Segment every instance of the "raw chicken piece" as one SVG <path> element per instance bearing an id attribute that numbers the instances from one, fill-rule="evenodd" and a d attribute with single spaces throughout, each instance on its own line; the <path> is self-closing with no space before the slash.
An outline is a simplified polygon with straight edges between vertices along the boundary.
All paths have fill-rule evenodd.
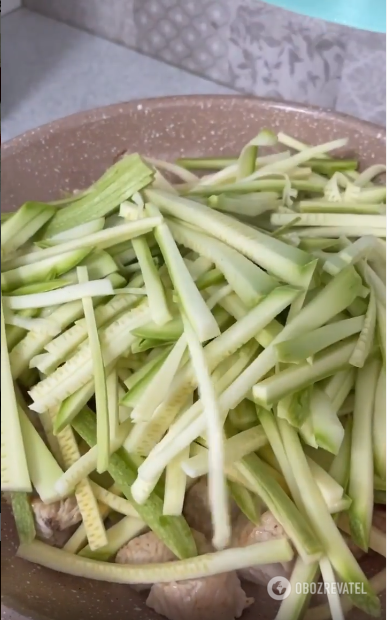
<path id="1" fill-rule="evenodd" d="M 38 498 L 34 498 L 31 502 L 32 509 L 34 514 L 37 533 L 38 537 L 43 539 L 51 545 L 60 547 L 65 543 L 72 533 L 72 528 L 81 521 L 81 515 L 75 497 L 71 496 L 63 500 L 48 504 L 46 504 Z"/>
<path id="2" fill-rule="evenodd" d="M 252 601 L 247 598 L 235 571 L 199 579 L 167 583 L 160 583 L 153 585 L 147 600 L 147 605 L 170 620 L 216 620 L 220 618 L 224 620 L 233 620 L 241 616 L 244 609 L 250 605 Z"/>
<path id="3" fill-rule="evenodd" d="M 232 572 L 207 578 L 153 585 L 147 600 L 148 605 L 171 620 L 213 620 L 221 616 L 223 620 L 232 620 L 239 617 L 249 603 L 237 577 L 236 573 Z M 177 558 L 157 537 L 153 532 L 149 532 L 130 541 L 117 553 L 116 562 L 133 564 L 138 563 L 149 563 L 168 562 Z M 211 551 L 211 546 L 200 532 L 193 531 L 199 555 Z M 135 589 L 147 589 L 149 585 L 140 586 Z"/>
<path id="4" fill-rule="evenodd" d="M 176 558 L 172 551 L 151 531 L 150 531 L 131 540 L 118 551 L 115 561 L 118 563 L 127 564 L 142 564 L 166 562 L 172 561 Z"/>
<path id="5" fill-rule="evenodd" d="M 129 564 L 141 564 L 170 562 L 177 558 L 170 549 L 151 531 L 131 540 L 118 551 L 115 561 L 118 563 Z M 196 543 L 199 555 L 212 550 L 210 546 L 203 535 L 200 532 L 192 531 Z M 133 586 L 136 590 L 142 590 L 151 588 L 150 584 L 137 584 Z"/>
<path id="6" fill-rule="evenodd" d="M 190 488 L 187 493 L 185 499 L 183 513 L 190 527 L 204 534 L 210 540 L 212 537 L 212 529 L 211 512 L 209 504 L 207 477 L 202 477 L 199 481 Z M 234 501 L 230 501 L 230 515 L 232 523 L 237 517 L 239 510 Z"/>
<path id="7" fill-rule="evenodd" d="M 61 547 L 69 538 L 74 530 L 74 526 L 78 524 L 82 519 L 76 500 L 73 495 L 63 500 L 47 504 L 37 497 L 31 499 L 31 507 L 34 515 L 37 537 L 54 546 Z M 2 492 L 2 497 L 11 507 L 12 503 L 11 498 L 11 493 Z"/>
<path id="8" fill-rule="evenodd" d="M 282 527 L 273 516 L 271 512 L 268 511 L 262 514 L 259 526 L 250 522 L 242 513 L 238 518 L 234 528 L 232 543 L 232 547 L 242 547 L 257 543 L 285 537 L 286 535 Z M 289 577 L 293 563 L 290 562 L 285 564 L 277 563 L 258 565 L 237 571 L 240 578 L 262 585 L 267 585 L 271 578 L 278 576 Z"/>

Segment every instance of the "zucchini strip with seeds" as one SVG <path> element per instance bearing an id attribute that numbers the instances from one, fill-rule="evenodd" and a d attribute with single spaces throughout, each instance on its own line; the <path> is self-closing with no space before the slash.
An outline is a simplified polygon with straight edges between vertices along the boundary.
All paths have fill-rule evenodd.
<path id="1" fill-rule="evenodd" d="M 190 529 L 183 516 L 175 517 L 164 516 L 161 520 L 163 509 L 163 501 L 154 491 L 143 504 L 136 503 L 132 497 L 131 488 L 136 477 L 136 469 L 132 461 L 130 461 L 125 450 L 121 449 L 110 456 L 108 471 L 124 495 L 133 505 L 140 517 L 178 558 L 186 558 L 197 555 L 196 545 Z M 73 425 L 78 434 L 91 446 L 96 446 L 96 425 L 94 417 L 91 412 L 86 410 L 74 420 Z"/>

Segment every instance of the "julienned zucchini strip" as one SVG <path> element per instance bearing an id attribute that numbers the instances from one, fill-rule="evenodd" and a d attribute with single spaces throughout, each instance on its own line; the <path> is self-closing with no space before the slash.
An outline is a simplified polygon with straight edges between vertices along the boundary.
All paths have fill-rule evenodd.
<path id="1" fill-rule="evenodd" d="M 9 357 L 8 353 L 3 308 L 3 302 L 1 298 L 1 405 L 2 409 L 1 424 L 1 487 L 3 491 L 22 492 L 31 492 L 32 490 L 20 423 L 17 403 L 14 388 Z"/>
<path id="2" fill-rule="evenodd" d="M 59 549 L 54 548 L 37 541 L 27 544 L 21 545 L 18 551 L 18 556 L 24 559 L 58 571 L 68 573 L 77 576 L 117 583 L 125 583 L 130 584 L 178 581 L 205 577 L 243 568 L 258 562 L 262 564 L 274 562 L 289 562 L 293 556 L 293 551 L 288 541 L 284 538 L 258 543 L 245 547 L 230 549 L 166 563 L 139 565 L 118 564 L 97 561 L 67 553 Z"/>
<path id="3" fill-rule="evenodd" d="M 146 196 L 164 212 L 195 226 L 221 240 L 258 264 L 282 280 L 294 285 L 307 288 L 317 263 L 308 254 L 283 242 L 263 234 L 258 230 L 240 222 L 223 213 L 215 212 L 195 202 L 182 197 L 176 197 L 159 190 L 146 190 Z"/>
<path id="4" fill-rule="evenodd" d="M 133 505 L 139 515 L 144 521 L 179 558 L 185 558 L 195 556 L 197 552 L 195 543 L 190 528 L 183 517 L 163 517 L 163 500 L 154 492 L 145 503 L 140 505 L 133 501 L 130 488 L 136 477 L 136 469 L 130 462 L 125 452 L 121 449 L 110 456 L 108 471 L 121 490 L 123 494 Z M 73 426 L 77 433 L 91 446 L 96 445 L 96 423 L 91 411 L 85 411 L 73 421 Z"/>
<path id="5" fill-rule="evenodd" d="M 98 473 L 102 473 L 108 469 L 110 446 L 110 430 L 106 378 L 103 354 L 95 315 L 91 298 L 83 297 L 82 300 L 93 366 L 94 388 L 96 405 L 97 425 L 97 446 L 98 450 L 97 467 Z M 80 285 L 88 282 L 88 274 L 87 267 L 78 267 L 77 271 Z"/>
<path id="6" fill-rule="evenodd" d="M 106 215 L 116 210 L 119 204 L 147 185 L 153 177 L 153 172 L 142 160 L 137 153 L 123 158 L 105 172 L 103 176 L 80 197 L 75 203 L 64 206 L 59 209 L 45 231 L 45 237 L 48 238 L 75 226 Z"/>

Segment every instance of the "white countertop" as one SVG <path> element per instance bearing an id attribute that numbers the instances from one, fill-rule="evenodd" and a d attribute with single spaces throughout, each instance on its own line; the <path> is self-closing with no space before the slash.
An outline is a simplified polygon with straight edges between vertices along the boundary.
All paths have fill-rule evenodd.
<path id="1" fill-rule="evenodd" d="M 169 95 L 206 94 L 224 94 L 234 92 L 229 89 L 115 44 L 21 8 L 1 19 L 2 53 L 2 142 L 7 140 L 27 130 L 79 111 L 108 104 L 136 99 Z"/>

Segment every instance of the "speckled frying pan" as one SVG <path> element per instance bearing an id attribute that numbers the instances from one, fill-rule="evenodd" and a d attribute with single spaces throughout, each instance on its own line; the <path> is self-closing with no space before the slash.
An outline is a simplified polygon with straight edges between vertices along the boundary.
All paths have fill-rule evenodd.
<path id="1" fill-rule="evenodd" d="M 115 105 L 75 115 L 27 133 L 3 145 L 2 150 L 2 210 L 13 210 L 27 200 L 47 200 L 58 198 L 62 192 L 84 187 L 93 181 L 126 149 L 171 160 L 180 156 L 196 156 L 233 155 L 262 127 L 280 129 L 305 142 L 319 143 L 345 136 L 350 138 L 349 150 L 356 154 L 364 165 L 385 161 L 385 132 L 382 128 L 347 117 L 318 109 L 252 98 L 236 97 L 195 96 L 148 100 Z M 75 578 L 38 567 L 16 558 L 17 538 L 9 509 L 3 505 L 1 564 L 3 604 L 35 620 L 122 620 L 156 620 L 158 616 L 145 606 L 144 597 L 126 586 Z M 243 615 L 245 620 L 274 620 L 277 604 L 268 597 L 265 588 L 249 585 L 247 592 L 255 597 L 255 604 Z M 371 554 L 363 563 L 364 569 L 370 577 L 382 568 L 382 558 Z M 352 620 L 365 619 L 364 613 L 352 612 Z"/>

